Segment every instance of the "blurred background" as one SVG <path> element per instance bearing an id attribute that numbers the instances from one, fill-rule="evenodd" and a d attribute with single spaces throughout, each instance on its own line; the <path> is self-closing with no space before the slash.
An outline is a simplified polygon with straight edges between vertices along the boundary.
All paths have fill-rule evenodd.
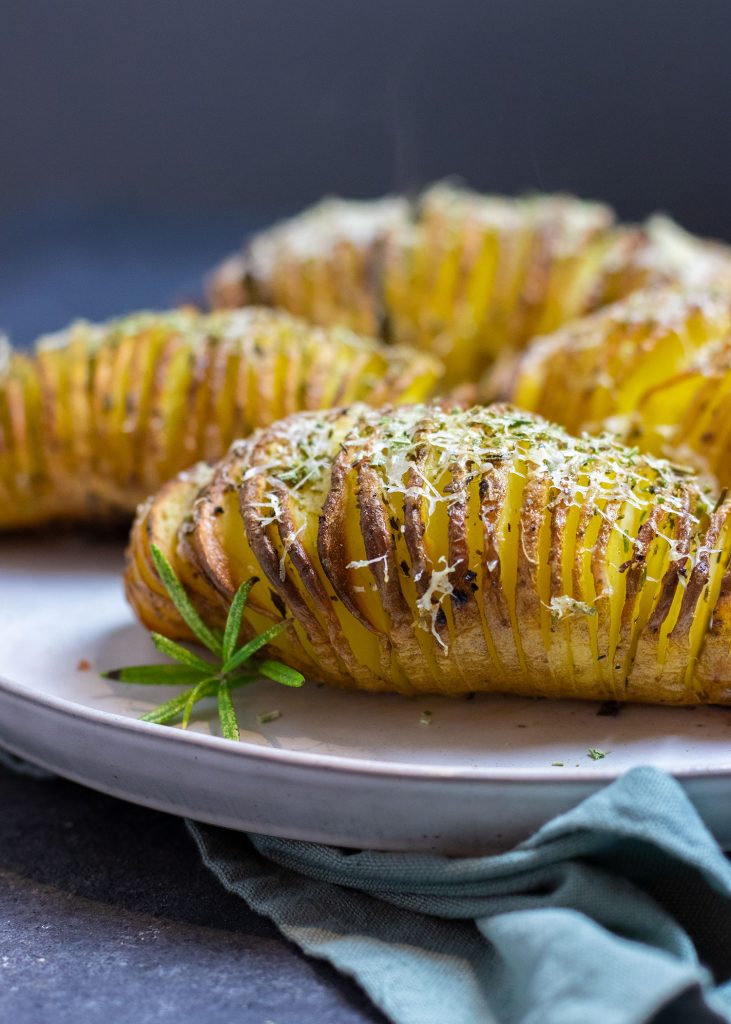
<path id="1" fill-rule="evenodd" d="M 624 219 L 639 219 L 657 208 L 669 212 L 692 231 L 731 239 L 728 171 L 731 163 L 730 3 L 726 0 L 551 0 L 223 0 L 2 0 L 0 10 L 0 325 L 20 344 L 77 316 L 104 317 L 142 306 L 159 307 L 198 296 L 202 273 L 252 230 L 330 193 L 363 198 L 394 190 L 416 190 L 433 179 L 454 174 L 478 189 L 506 192 L 561 189 L 612 202 Z"/>

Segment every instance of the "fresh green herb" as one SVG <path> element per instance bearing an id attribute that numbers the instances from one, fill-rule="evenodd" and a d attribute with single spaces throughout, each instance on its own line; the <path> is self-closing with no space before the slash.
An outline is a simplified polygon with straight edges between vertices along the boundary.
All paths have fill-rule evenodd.
<path id="1" fill-rule="evenodd" d="M 220 683 L 218 689 L 218 711 L 224 737 L 228 739 L 238 741 L 240 737 L 239 728 L 234 707 L 231 696 L 229 681 L 225 677 Z"/>
<path id="2" fill-rule="evenodd" d="M 551 766 L 559 767 L 563 767 L 564 766 L 564 762 L 560 762 L 556 761 L 551 763 Z"/>
<path id="3" fill-rule="evenodd" d="M 606 756 L 606 752 L 604 752 L 596 748 L 590 748 L 588 751 L 588 757 L 595 761 L 602 759 Z"/>
<path id="4" fill-rule="evenodd" d="M 221 657 L 222 651 L 222 640 L 218 632 L 209 629 L 202 620 L 193 605 L 167 559 L 159 548 L 153 544 L 151 548 L 152 557 L 158 574 L 177 610 L 186 624 L 201 643 L 215 654 Z"/>
<path id="5" fill-rule="evenodd" d="M 275 721 L 281 717 L 281 712 L 278 710 L 271 710 L 273 711 L 259 714 L 257 717 L 259 724 L 266 724 Z"/>
<path id="6" fill-rule="evenodd" d="M 216 697 L 222 736 L 232 740 L 239 740 L 239 727 L 230 691 L 248 684 L 263 676 L 288 687 L 300 687 L 305 680 L 300 672 L 276 660 L 249 663 L 250 659 L 286 627 L 286 622 L 279 623 L 237 648 L 246 600 L 257 577 L 252 577 L 240 586 L 231 604 L 223 633 L 211 629 L 204 624 L 169 562 L 157 546 L 152 545 L 152 555 L 159 576 L 177 610 L 194 635 L 214 655 L 214 661 L 201 658 L 183 646 L 155 632 L 150 634 L 156 648 L 176 663 L 171 664 L 132 666 L 105 671 L 103 676 L 123 683 L 153 685 L 166 684 L 187 686 L 185 691 L 142 716 L 142 720 L 164 725 L 180 717 L 182 728 L 187 728 L 194 708 L 203 698 Z M 281 715 L 278 710 L 259 716 L 260 723 L 273 721 Z"/>
<path id="7" fill-rule="evenodd" d="M 432 720 L 432 712 L 428 710 L 422 711 L 419 721 L 421 725 L 430 725 Z"/>
<path id="8" fill-rule="evenodd" d="M 258 673 L 283 685 L 291 687 L 298 687 L 302 685 L 302 674 L 277 661 L 269 660 L 259 663 L 257 666 Z"/>

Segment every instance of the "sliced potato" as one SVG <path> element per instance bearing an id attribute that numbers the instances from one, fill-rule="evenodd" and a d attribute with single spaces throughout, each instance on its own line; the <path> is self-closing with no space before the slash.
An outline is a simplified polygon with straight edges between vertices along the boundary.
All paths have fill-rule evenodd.
<path id="1" fill-rule="evenodd" d="M 484 381 L 483 398 L 505 398 L 559 422 L 572 432 L 611 430 L 643 451 L 672 458 L 718 480 L 723 487 L 731 482 L 731 293 L 714 290 L 684 290 L 674 286 L 659 286 L 638 292 L 604 310 L 565 326 L 553 334 L 535 340 L 510 367 L 506 361 Z"/>
<path id="2" fill-rule="evenodd" d="M 359 404 L 323 413 L 300 413 L 271 425 L 232 447 L 194 496 L 185 481 L 169 485 L 140 513 L 129 550 L 130 601 L 146 623 L 162 596 L 159 581 L 148 579 L 150 602 L 139 585 L 140 565 L 149 567 L 143 524 L 164 521 L 163 543 L 202 611 L 227 607 L 240 583 L 255 575 L 248 606 L 249 630 L 284 619 L 290 624 L 272 646 L 293 666 L 332 685 L 413 694 L 495 690 L 532 695 L 672 703 L 731 702 L 731 661 L 722 648 L 731 599 L 731 503 L 715 503 L 695 478 L 661 460 L 643 456 L 608 436 L 577 439 L 542 419 L 506 406 L 463 408 L 443 403 L 375 409 Z M 187 635 L 179 620 L 169 635 Z"/>
<path id="3" fill-rule="evenodd" d="M 160 314 L 141 313 L 104 325 L 76 324 L 64 332 L 41 339 L 31 359 L 2 348 L 0 358 L 0 528 L 15 528 L 61 520 L 105 523 L 130 519 L 139 501 L 172 475 L 197 461 L 221 457 L 233 440 L 296 410 L 322 408 L 342 401 L 408 401 L 429 396 L 442 371 L 436 358 L 359 336 L 346 329 L 313 327 L 285 313 L 251 308 L 205 315 L 187 309 Z"/>
<path id="4" fill-rule="evenodd" d="M 476 382 L 499 355 L 523 348 L 529 340 L 616 301 L 641 288 L 671 283 L 689 289 L 712 286 L 731 289 L 731 248 L 721 244 L 693 237 L 665 217 L 652 217 L 642 226 L 617 225 L 610 207 L 559 194 L 513 198 L 485 195 L 443 184 L 430 187 L 412 204 L 396 197 L 360 203 L 329 199 L 254 237 L 239 257 L 228 260 L 209 278 L 212 304 L 225 307 L 256 302 L 279 306 L 323 325 L 342 324 L 435 354 L 447 363 L 446 387 Z"/>

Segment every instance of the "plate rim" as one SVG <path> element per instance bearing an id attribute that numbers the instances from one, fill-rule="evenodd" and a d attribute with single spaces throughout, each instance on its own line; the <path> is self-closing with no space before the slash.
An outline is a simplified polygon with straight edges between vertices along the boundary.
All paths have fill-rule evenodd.
<path id="1" fill-rule="evenodd" d="M 610 782 L 622 776 L 630 768 L 616 769 L 602 761 L 591 765 L 569 768 L 565 766 L 554 774 L 544 769 L 500 766 L 451 766 L 435 764 L 405 764 L 401 762 L 290 750 L 241 742 L 237 744 L 222 737 L 173 728 L 81 704 L 76 701 L 35 690 L 27 684 L 15 682 L 0 673 L 0 690 L 33 706 L 41 706 L 57 714 L 83 720 L 92 725 L 135 733 L 166 743 L 180 743 L 226 756 L 313 771 L 328 771 L 363 777 L 395 779 L 412 779 L 445 783 L 523 783 L 528 784 Z M 668 773 L 678 780 L 717 779 L 731 777 L 731 746 L 728 765 L 687 767 Z"/>

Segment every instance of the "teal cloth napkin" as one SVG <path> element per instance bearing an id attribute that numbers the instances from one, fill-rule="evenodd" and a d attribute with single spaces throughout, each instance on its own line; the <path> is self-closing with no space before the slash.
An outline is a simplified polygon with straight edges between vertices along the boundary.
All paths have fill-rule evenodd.
<path id="1" fill-rule="evenodd" d="M 654 768 L 637 768 L 544 827 L 516 848 L 502 855 L 459 859 L 432 855 L 355 852 L 315 844 L 233 832 L 187 822 L 205 863 L 226 888 L 270 919 L 307 954 L 327 960 L 340 971 L 354 978 L 393 1024 L 640 1024 L 661 1019 L 664 1024 L 731 1021 L 731 867 L 677 782 Z"/>

